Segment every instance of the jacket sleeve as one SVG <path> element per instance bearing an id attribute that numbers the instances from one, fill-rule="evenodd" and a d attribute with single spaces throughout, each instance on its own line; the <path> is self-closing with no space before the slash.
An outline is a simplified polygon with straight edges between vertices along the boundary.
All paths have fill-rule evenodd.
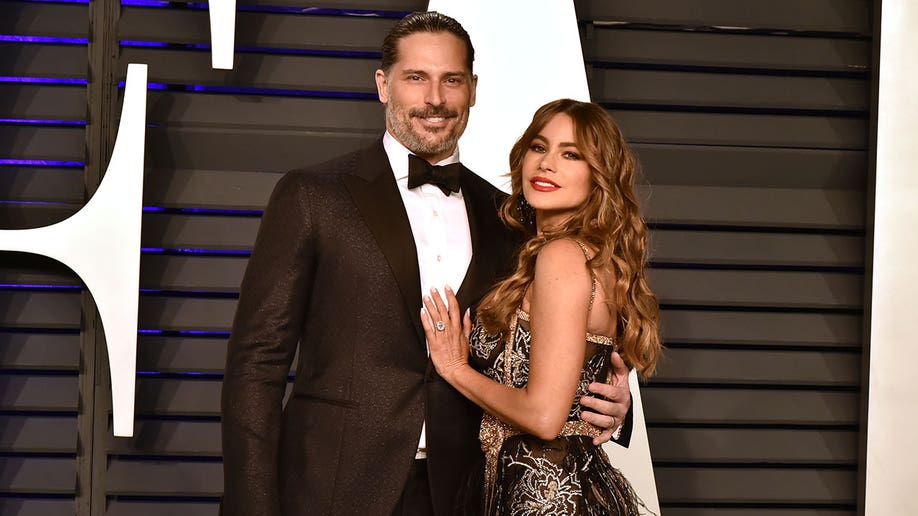
<path id="1" fill-rule="evenodd" d="M 617 437 L 613 436 L 612 441 L 621 446 L 627 448 L 629 447 L 631 438 L 633 432 L 634 418 L 634 408 L 633 397 L 632 402 L 620 427 L 620 431 Z"/>
<path id="2" fill-rule="evenodd" d="M 280 516 L 278 457 L 282 407 L 287 380 L 300 336 L 304 310 L 309 300 L 314 268 L 313 222 L 309 210 L 309 192 L 305 173 L 289 172 L 277 183 L 262 219 L 254 249 L 246 270 L 228 347 L 222 394 L 222 440 L 224 463 L 224 493 L 221 512 L 226 516 Z"/>

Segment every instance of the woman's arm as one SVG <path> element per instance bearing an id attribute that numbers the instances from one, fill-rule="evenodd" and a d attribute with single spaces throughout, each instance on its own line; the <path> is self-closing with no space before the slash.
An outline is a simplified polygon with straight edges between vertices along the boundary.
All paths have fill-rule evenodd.
<path id="1" fill-rule="evenodd" d="M 474 370 L 468 363 L 468 335 L 470 324 L 468 313 L 461 321 L 457 301 L 451 290 L 446 290 L 446 305 L 436 291 L 425 299 L 426 313 L 422 313 L 422 320 L 427 336 L 431 357 L 438 373 L 465 396 L 495 416 L 521 430 L 546 440 L 557 437 L 569 413 L 585 358 L 585 341 L 591 284 L 590 274 L 579 246 L 571 240 L 558 240 L 546 244 L 540 251 L 536 261 L 534 280 L 530 288 L 530 305 L 532 337 L 528 385 L 520 389 L 500 384 Z M 439 319 L 447 326 L 439 332 L 435 326 Z"/>

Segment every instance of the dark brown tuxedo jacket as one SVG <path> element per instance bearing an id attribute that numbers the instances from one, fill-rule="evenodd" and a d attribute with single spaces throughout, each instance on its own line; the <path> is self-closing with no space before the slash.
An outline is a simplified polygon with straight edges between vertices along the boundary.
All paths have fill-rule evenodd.
<path id="1" fill-rule="evenodd" d="M 222 401 L 225 492 L 222 513 L 227 516 L 389 515 L 400 497 L 412 463 L 423 421 L 427 421 L 428 464 L 433 500 L 438 515 L 449 514 L 465 474 L 481 457 L 477 437 L 481 411 L 436 375 L 427 355 L 420 317 L 421 299 L 416 250 L 409 223 L 381 139 L 374 146 L 311 169 L 288 172 L 277 184 L 265 213 L 243 284 L 228 351 Z M 474 305 L 504 273 L 514 252 L 514 239 L 498 219 L 496 210 L 504 195 L 467 169 L 460 180 L 469 218 L 473 250 L 472 262 L 457 294 L 463 308 Z M 299 342 L 295 379 L 286 406 L 282 401 Z"/>

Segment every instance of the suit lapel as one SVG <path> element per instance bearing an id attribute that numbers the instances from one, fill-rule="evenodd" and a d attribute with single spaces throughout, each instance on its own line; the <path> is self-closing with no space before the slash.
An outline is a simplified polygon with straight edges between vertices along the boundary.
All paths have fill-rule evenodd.
<path id="1" fill-rule="evenodd" d="M 464 169 L 460 181 L 468 215 L 473 253 L 466 275 L 457 293 L 460 306 L 469 307 L 477 303 L 487 290 L 495 283 L 503 257 L 500 251 L 501 239 L 507 237 L 498 231 L 497 208 L 494 198 L 486 190 L 479 188 L 471 171 Z"/>
<path id="2" fill-rule="evenodd" d="M 416 248 L 409 221 L 381 140 L 376 145 L 357 155 L 353 175 L 343 175 L 343 181 L 387 261 L 398 285 L 407 310 L 419 338 L 423 341 L 423 330 L 420 319 L 421 300 L 420 295 L 421 290 Z"/>

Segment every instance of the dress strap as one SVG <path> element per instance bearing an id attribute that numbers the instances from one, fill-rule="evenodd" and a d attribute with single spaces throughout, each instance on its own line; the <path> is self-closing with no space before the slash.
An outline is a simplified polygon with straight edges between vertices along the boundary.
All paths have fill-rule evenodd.
<path id="1" fill-rule="evenodd" d="M 595 273 L 592 268 L 588 266 L 591 277 L 592 282 L 591 287 L 591 292 L 589 304 L 588 313 L 591 311 L 594 302 L 596 291 L 596 287 L 597 279 Z M 579 240 L 573 239 L 574 242 L 578 244 L 582 251 L 586 260 L 588 261 L 590 260 L 589 251 L 585 244 Z"/>

